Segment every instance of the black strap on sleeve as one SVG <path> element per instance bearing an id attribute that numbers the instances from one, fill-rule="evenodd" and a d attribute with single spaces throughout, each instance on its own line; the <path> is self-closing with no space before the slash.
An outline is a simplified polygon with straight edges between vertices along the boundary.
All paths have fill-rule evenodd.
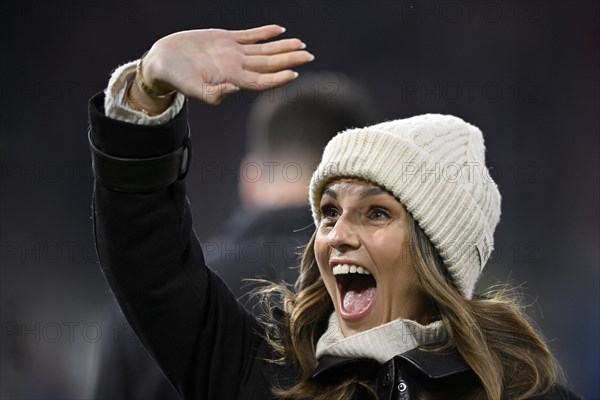
<path id="1" fill-rule="evenodd" d="M 191 160 L 191 142 L 189 134 L 180 148 L 173 152 L 162 156 L 142 159 L 113 157 L 103 152 L 94 145 L 90 132 L 88 138 L 92 156 L 92 165 L 95 178 L 110 189 L 121 192 L 132 193 L 149 192 L 163 189 L 176 181 L 184 178 L 187 174 Z"/>

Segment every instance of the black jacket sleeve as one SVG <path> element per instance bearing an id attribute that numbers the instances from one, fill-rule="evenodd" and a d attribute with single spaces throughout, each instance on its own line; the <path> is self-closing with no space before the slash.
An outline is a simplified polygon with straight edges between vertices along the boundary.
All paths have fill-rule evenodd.
<path id="1" fill-rule="evenodd" d="M 104 179 L 102 172 L 111 169 L 96 169 L 93 202 L 93 220 L 97 252 L 104 275 L 133 329 L 181 395 L 188 399 L 238 399 L 250 379 L 256 379 L 257 350 L 265 347 L 261 336 L 256 334 L 257 323 L 235 300 L 225 285 L 205 264 L 201 248 L 193 231 L 191 215 L 183 179 L 178 179 L 164 187 L 146 189 L 132 185 L 133 189 L 124 191 L 111 186 L 111 178 Z M 164 125 L 154 126 L 135 125 L 107 118 L 104 114 L 102 93 L 90 99 L 90 142 L 96 152 L 120 160 L 116 168 L 124 179 L 135 180 L 139 170 L 140 160 L 148 162 L 148 170 L 152 171 L 152 161 L 178 151 L 188 138 L 187 111 L 185 107 L 176 117 Z M 140 181 L 150 182 L 153 177 L 141 176 Z M 138 164 L 128 170 L 128 160 Z M 261 384 L 255 380 L 252 385 Z"/>

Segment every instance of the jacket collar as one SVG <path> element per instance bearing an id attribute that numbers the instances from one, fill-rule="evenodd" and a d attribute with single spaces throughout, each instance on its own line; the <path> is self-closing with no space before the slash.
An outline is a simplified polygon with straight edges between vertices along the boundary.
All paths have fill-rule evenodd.
<path id="1" fill-rule="evenodd" d="M 413 366 L 430 378 L 434 379 L 438 379 L 465 372 L 472 369 L 466 362 L 455 347 L 450 348 L 442 351 L 433 351 L 433 347 L 415 348 L 396 357 Z"/>
<path id="2" fill-rule="evenodd" d="M 385 364 L 392 363 L 396 360 L 402 363 L 410 365 L 431 379 L 438 379 L 462 373 L 471 370 L 470 366 L 466 363 L 455 347 L 450 348 L 442 351 L 431 351 L 435 347 L 429 346 L 426 348 L 416 348 L 396 356 Z M 312 378 L 318 381 L 328 381 L 342 376 L 357 375 L 367 378 L 373 378 L 381 367 L 377 361 L 367 358 L 357 358 L 339 357 L 327 355 L 320 358 Z"/>

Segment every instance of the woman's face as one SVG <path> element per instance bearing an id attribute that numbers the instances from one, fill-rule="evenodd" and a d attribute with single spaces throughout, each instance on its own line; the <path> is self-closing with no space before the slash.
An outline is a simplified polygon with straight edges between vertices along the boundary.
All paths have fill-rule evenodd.
<path id="1" fill-rule="evenodd" d="M 317 230 L 314 250 L 320 273 L 334 305 L 342 332 L 346 337 L 400 318 L 411 319 L 424 324 L 428 322 L 429 302 L 420 288 L 408 249 L 408 213 L 396 198 L 380 187 L 357 179 L 340 179 L 332 182 L 324 190 L 320 205 L 322 218 Z"/>

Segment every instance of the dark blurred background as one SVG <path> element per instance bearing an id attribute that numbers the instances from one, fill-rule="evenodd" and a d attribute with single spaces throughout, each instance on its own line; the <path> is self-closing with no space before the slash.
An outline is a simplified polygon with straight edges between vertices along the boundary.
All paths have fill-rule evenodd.
<path id="1" fill-rule="evenodd" d="M 446 2 L 388 1 L 298 1 L 234 2 L 182 1 L 3 1 L 0 6 L 1 56 L 0 114 L 1 254 L 1 321 L 0 399 L 89 399 L 94 378 L 98 343 L 105 340 L 130 340 L 119 327 L 105 324 L 102 316 L 111 295 L 96 262 L 90 219 L 92 181 L 87 139 L 87 98 L 105 87 L 112 70 L 121 63 L 139 57 L 157 38 L 174 31 L 213 27 L 237 29 L 275 22 L 288 28 L 285 37 L 301 37 L 317 60 L 297 70 L 338 70 L 366 83 L 386 120 L 427 112 L 452 113 L 482 128 L 486 140 L 488 163 L 503 195 L 501 222 L 496 232 L 496 250 L 478 287 L 482 288 L 499 281 L 518 286 L 532 316 L 548 340 L 573 389 L 589 399 L 600 399 L 599 224 L 599 3 L 595 1 L 450 1 Z M 237 206 L 237 165 L 243 154 L 247 110 L 257 94 L 237 93 L 217 108 L 191 102 L 191 125 L 194 136 L 194 162 L 188 182 L 198 236 L 205 239 Z M 288 94 L 293 102 L 293 84 Z"/>

